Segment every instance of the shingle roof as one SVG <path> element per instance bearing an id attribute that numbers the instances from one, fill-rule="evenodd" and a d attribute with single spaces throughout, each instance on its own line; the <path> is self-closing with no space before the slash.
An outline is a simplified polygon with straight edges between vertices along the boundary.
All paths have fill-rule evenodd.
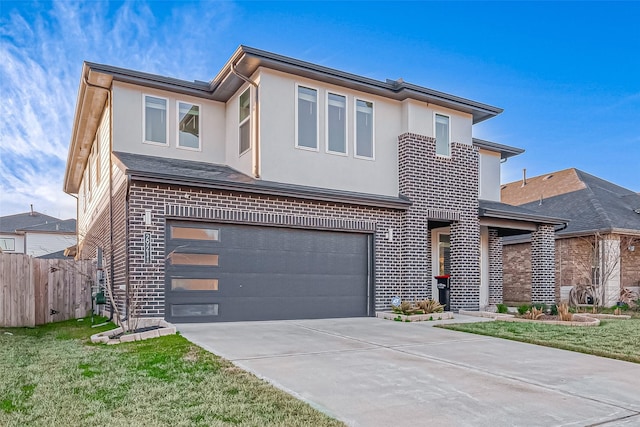
<path id="1" fill-rule="evenodd" d="M 119 152 L 113 152 L 116 162 L 123 171 L 134 178 L 148 181 L 207 188 L 263 194 L 297 198 L 400 209 L 405 209 L 412 205 L 410 201 L 402 196 L 394 197 L 343 191 L 266 181 L 253 178 L 224 165 L 193 161 L 142 155 L 138 154 Z"/>
<path id="2" fill-rule="evenodd" d="M 545 182 L 545 185 L 537 185 L 536 188 L 544 193 L 548 191 L 555 194 L 551 197 L 537 197 L 536 201 L 530 201 L 519 206 L 541 214 L 570 218 L 570 223 L 566 229 L 557 234 L 561 235 L 582 234 L 597 232 L 609 232 L 614 231 L 640 234 L 640 214 L 634 210 L 640 210 L 640 195 L 632 191 L 577 169 L 570 169 L 565 171 L 556 172 L 527 180 L 526 188 L 532 182 Z M 553 178 L 543 181 L 539 179 L 549 175 L 574 175 L 570 179 L 574 184 L 553 188 Z M 521 185 L 518 181 L 507 185 Z M 575 185 L 575 180 L 579 181 L 580 185 Z M 511 200 L 518 200 L 514 196 Z"/>
<path id="3" fill-rule="evenodd" d="M 69 219 L 67 220 L 59 220 L 53 222 L 49 221 L 42 224 L 19 228 L 18 230 L 23 231 L 32 231 L 51 232 L 70 233 L 74 233 L 76 230 L 76 219 Z"/>
<path id="4" fill-rule="evenodd" d="M 14 233 L 18 230 L 38 230 L 38 227 L 41 227 L 40 231 L 55 231 L 55 224 L 59 224 L 59 228 L 64 228 L 64 232 L 75 231 L 75 219 L 63 220 L 34 211 L 0 217 L 0 232 L 10 233 Z"/>
<path id="5" fill-rule="evenodd" d="M 562 218 L 533 211 L 520 206 L 515 206 L 499 202 L 479 199 L 479 215 L 482 217 L 488 217 L 508 219 L 528 221 L 539 223 L 558 225 L 566 223 L 568 221 Z"/>

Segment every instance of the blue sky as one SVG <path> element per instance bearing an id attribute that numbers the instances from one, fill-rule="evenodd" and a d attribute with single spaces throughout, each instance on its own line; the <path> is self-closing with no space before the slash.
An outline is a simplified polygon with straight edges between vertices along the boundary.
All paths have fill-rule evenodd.
<path id="1" fill-rule="evenodd" d="M 102 2 L 14 2 L 1 0 L 0 11 L 0 216 L 28 210 L 31 202 L 36 210 L 64 218 L 75 217 L 75 200 L 61 191 L 82 62 L 86 60 L 190 80 L 211 80 L 240 43 L 380 80 L 402 78 L 409 82 L 504 108 L 506 112 L 473 128 L 476 137 L 526 149 L 525 153 L 502 165 L 503 182 L 518 180 L 525 167 L 529 176 L 574 167 L 640 192 L 640 2 L 405 2 L 327 2 Z"/>

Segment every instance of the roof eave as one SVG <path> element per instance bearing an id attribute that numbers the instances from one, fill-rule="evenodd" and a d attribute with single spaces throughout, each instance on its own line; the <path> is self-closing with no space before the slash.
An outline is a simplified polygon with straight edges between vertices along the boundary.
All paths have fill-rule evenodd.
<path id="1" fill-rule="evenodd" d="M 542 224 L 561 225 L 568 224 L 570 220 L 559 218 L 539 215 L 520 213 L 503 211 L 489 208 L 479 208 L 479 215 L 482 217 L 487 217 L 503 219 L 508 219 L 533 222 Z"/>
<path id="2" fill-rule="evenodd" d="M 485 150 L 492 151 L 500 153 L 502 159 L 507 159 L 514 156 L 521 154 L 525 152 L 525 150 L 521 148 L 510 146 L 476 138 L 472 138 L 473 145 Z"/>

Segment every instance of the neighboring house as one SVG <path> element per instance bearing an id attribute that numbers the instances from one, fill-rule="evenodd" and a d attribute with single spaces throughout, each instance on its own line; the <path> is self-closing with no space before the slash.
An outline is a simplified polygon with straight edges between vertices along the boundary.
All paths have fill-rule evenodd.
<path id="1" fill-rule="evenodd" d="M 76 219 L 63 220 L 31 210 L 30 212 L 0 217 L 0 248 L 3 253 L 22 253 L 37 257 L 57 252 L 65 249 L 76 244 Z"/>
<path id="2" fill-rule="evenodd" d="M 604 305 L 614 305 L 618 300 L 621 287 L 628 287 L 638 292 L 640 285 L 640 195 L 634 192 L 579 170 L 572 168 L 502 185 L 502 202 L 520 206 L 544 215 L 564 217 L 570 220 L 567 227 L 556 234 L 556 294 L 566 301 L 570 288 L 576 285 L 604 284 Z M 504 300 L 512 302 L 529 301 L 530 295 L 529 239 L 518 237 L 504 240 Z"/>
<path id="3" fill-rule="evenodd" d="M 553 230 L 561 221 L 499 203 L 500 163 L 524 150 L 472 138 L 473 125 L 498 115 L 502 109 L 396 80 L 379 81 L 241 45 L 211 82 L 190 82 L 92 63 L 83 66 L 63 190 L 78 197 L 79 257 L 103 256 L 105 272 L 122 312 L 142 316 L 162 316 L 173 322 L 369 316 L 389 306 L 394 295 L 407 299 L 439 298 L 434 275 L 451 274 L 450 308 L 476 310 L 502 302 L 502 235 L 534 232 L 534 259 L 544 273 L 534 275 L 534 301 L 553 301 Z"/>

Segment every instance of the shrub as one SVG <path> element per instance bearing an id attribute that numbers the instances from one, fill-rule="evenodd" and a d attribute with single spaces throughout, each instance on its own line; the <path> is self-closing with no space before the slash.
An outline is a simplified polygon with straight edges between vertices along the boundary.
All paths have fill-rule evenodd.
<path id="1" fill-rule="evenodd" d="M 532 306 L 531 309 L 524 314 L 524 317 L 528 319 L 535 320 L 536 320 L 541 317 L 544 313 L 542 309 L 534 306 Z"/>
<path id="2" fill-rule="evenodd" d="M 426 299 L 424 300 L 418 301 L 414 304 L 425 314 L 442 312 L 444 310 L 444 306 L 438 302 L 434 300 L 430 299 Z"/>
<path id="3" fill-rule="evenodd" d="M 529 311 L 530 307 L 529 305 L 525 304 L 523 304 L 517 308 L 518 313 L 521 315 L 523 315 Z"/>
<path id="4" fill-rule="evenodd" d="M 500 314 L 508 313 L 508 309 L 507 305 L 501 303 L 496 305 L 497 313 L 502 313 Z"/>
<path id="5" fill-rule="evenodd" d="M 554 304 L 550 306 L 550 314 L 553 315 L 558 315 L 558 306 L 555 304 Z"/>
<path id="6" fill-rule="evenodd" d="M 570 321 L 573 319 L 573 315 L 570 311 L 569 307 L 567 303 L 561 303 L 561 304 L 557 306 L 557 309 L 559 317 L 561 321 Z"/>

